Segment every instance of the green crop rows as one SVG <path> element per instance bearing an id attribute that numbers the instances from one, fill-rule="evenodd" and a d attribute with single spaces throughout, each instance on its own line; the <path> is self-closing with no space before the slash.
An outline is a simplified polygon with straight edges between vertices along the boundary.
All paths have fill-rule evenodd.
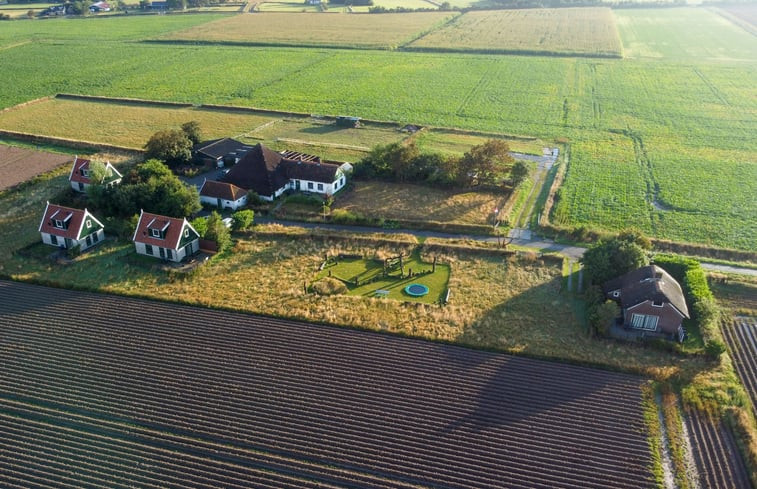
<path id="1" fill-rule="evenodd" d="M 720 46 L 718 60 L 696 60 L 679 49 L 670 48 L 666 58 L 613 59 L 394 52 L 388 51 L 172 45 L 116 42 L 183 28 L 210 15 L 168 17 L 174 24 L 161 25 L 159 17 L 141 18 L 108 34 L 106 27 L 94 30 L 104 40 L 92 44 L 81 32 L 61 42 L 67 27 L 87 22 L 97 26 L 101 20 L 28 22 L 9 23 L 15 36 L 0 35 L 0 44 L 25 37 L 18 32 L 25 24 L 39 41 L 5 48 L 0 57 L 0 72 L 14 74 L 0 93 L 0 108 L 59 92 L 238 105 L 321 114 L 352 114 L 368 118 L 532 136 L 545 139 L 564 138 L 572 142 L 572 157 L 561 197 L 555 208 L 555 221 L 565 225 L 586 225 L 612 230 L 633 225 L 659 237 L 757 250 L 755 183 L 757 179 L 757 99 L 754 88 L 757 80 L 757 61 L 748 54 L 757 52 L 757 38 L 743 38 L 719 15 L 704 9 L 674 9 L 684 18 L 716 17 L 675 35 L 694 43 L 690 30 L 708 26 L 742 40 L 729 50 Z M 618 12 L 625 41 L 635 31 L 636 51 L 653 50 L 660 34 L 646 25 L 645 11 Z M 659 29 L 670 29 L 672 18 L 664 16 Z M 689 54 L 706 47 L 689 46 Z"/>

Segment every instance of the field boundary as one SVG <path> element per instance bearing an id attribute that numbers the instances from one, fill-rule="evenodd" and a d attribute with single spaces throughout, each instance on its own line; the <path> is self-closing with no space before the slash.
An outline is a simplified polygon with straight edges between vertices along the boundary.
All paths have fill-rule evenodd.
<path id="1" fill-rule="evenodd" d="M 396 50 L 401 51 L 427 53 L 446 53 L 467 54 L 490 55 L 512 55 L 529 56 L 552 57 L 565 58 L 563 57 L 574 58 L 624 59 L 622 54 L 604 53 L 577 53 L 548 51 L 530 50 L 506 49 L 476 49 L 454 48 L 430 47 L 420 47 L 404 46 Z"/>
<path id="2" fill-rule="evenodd" d="M 0 137 L 38 144 L 50 144 L 77 149 L 107 151 L 117 151 L 131 153 L 143 153 L 144 149 L 102 143 L 54 137 L 20 132 L 10 131 L 0 129 Z"/>
<path id="3" fill-rule="evenodd" d="M 195 107 L 195 105 L 191 103 L 187 103 L 164 101 L 160 101 L 141 99 L 103 96 L 87 95 L 64 93 L 57 93 L 53 98 L 67 100 L 78 100 L 94 102 L 114 103 L 128 105 L 146 105 L 162 107 L 185 108 Z"/>

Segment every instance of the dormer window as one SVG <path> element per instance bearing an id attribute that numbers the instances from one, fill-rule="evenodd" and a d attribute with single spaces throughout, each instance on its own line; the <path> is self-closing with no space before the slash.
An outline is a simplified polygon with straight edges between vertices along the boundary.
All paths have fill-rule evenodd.
<path id="1" fill-rule="evenodd" d="M 90 171 L 87 169 L 82 169 L 81 172 L 81 174 L 85 177 L 89 178 L 90 176 Z"/>
<path id="2" fill-rule="evenodd" d="M 150 236 L 157 238 L 162 238 L 161 233 L 162 232 L 158 229 L 150 228 L 152 229 L 149 229 Z"/>
<path id="3" fill-rule="evenodd" d="M 55 227 L 61 229 L 65 228 L 64 227 L 64 224 L 62 220 L 55 219 L 54 222 Z"/>
<path id="4" fill-rule="evenodd" d="M 661 301 L 653 301 L 652 304 L 655 307 L 663 307 L 663 302 Z"/>

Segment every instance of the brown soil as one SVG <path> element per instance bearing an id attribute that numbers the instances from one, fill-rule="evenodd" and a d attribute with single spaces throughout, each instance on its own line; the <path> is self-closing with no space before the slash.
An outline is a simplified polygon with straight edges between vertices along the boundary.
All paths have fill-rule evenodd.
<path id="1" fill-rule="evenodd" d="M 22 148 L 0 145 L 0 191 L 21 183 L 33 177 L 54 169 L 63 164 L 73 160 L 72 156 L 51 153 Z"/>

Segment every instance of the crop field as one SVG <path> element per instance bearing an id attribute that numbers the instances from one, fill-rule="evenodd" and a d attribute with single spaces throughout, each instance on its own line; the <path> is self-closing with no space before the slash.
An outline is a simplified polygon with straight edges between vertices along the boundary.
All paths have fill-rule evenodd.
<path id="1" fill-rule="evenodd" d="M 714 419 L 707 415 L 693 411 L 688 411 L 687 422 L 691 436 L 691 441 L 693 456 L 699 472 L 701 486 L 710 489 L 750 489 L 751 485 L 748 474 L 738 450 L 733 434 L 722 421 Z"/>
<path id="2" fill-rule="evenodd" d="M 642 407 L 642 379 L 628 375 L 471 350 L 402 338 L 191 307 L 1 282 L 0 309 L 7 320 L 0 343 L 5 355 L 0 370 L 0 429 L 5 443 L 0 458 L 2 484 L 76 487 L 81 485 L 149 487 L 160 479 L 186 487 L 251 486 L 304 487 L 322 486 L 387 488 L 428 487 L 532 487 L 536 488 L 637 489 L 655 487 Z M 71 315 L 87 317 L 87 321 L 70 322 Z"/>
<path id="3" fill-rule="evenodd" d="M 64 163 L 73 161 L 71 157 L 67 155 L 36 151 L 29 149 L 0 145 L 0 191 L 4 190 L 15 185 L 26 181 L 37 175 L 50 171 L 64 164 Z"/>
<path id="4" fill-rule="evenodd" d="M 613 11 L 615 15 L 623 44 L 624 55 L 633 58 L 660 58 L 698 60 L 757 60 L 757 39 L 751 34 L 727 19 L 709 10 L 698 8 L 676 8 L 672 9 L 617 9 Z"/>
<path id="5" fill-rule="evenodd" d="M 392 52 L 385 51 L 166 45 L 121 43 L 118 50 L 105 43 L 42 41 L 4 48 L 0 69 L 13 74 L 16 81 L 0 90 L 0 107 L 7 107 L 61 91 L 88 94 L 251 106 L 316 114 L 352 114 L 368 118 L 540 138 L 568 140 L 580 156 L 568 176 L 562 197 L 571 202 L 576 214 L 557 213 L 560 223 L 615 230 L 630 219 L 655 236 L 748 249 L 757 247 L 753 216 L 757 214 L 757 203 L 748 199 L 757 176 L 755 133 L 757 129 L 757 101 L 753 95 L 757 66 L 753 59 L 735 52 L 705 59 L 693 58 L 683 50 L 669 48 L 664 58 L 615 59 Z M 674 14 L 710 19 L 697 24 L 702 32 L 690 37 L 689 52 L 703 54 L 719 45 L 706 40 L 713 35 L 732 49 L 753 51 L 755 38 L 742 39 L 721 24 L 723 17 L 707 9 L 656 9 L 661 21 L 644 29 L 646 44 L 663 37 L 668 30 L 682 37 L 687 30 L 676 28 Z M 644 182 L 626 182 L 627 192 L 602 196 L 599 182 L 624 179 L 635 165 Z M 575 193 L 593 192 L 603 200 L 621 199 L 611 212 L 596 213 L 596 203 Z M 622 11 L 615 15 L 640 16 L 648 11 Z M 606 158 L 625 164 L 605 165 Z M 170 30 L 155 23 L 157 33 Z M 63 52 L 68 62 L 58 62 Z"/>
<path id="6" fill-rule="evenodd" d="M 444 22 L 455 15 L 448 12 L 432 12 L 372 15 L 342 15 L 338 13 L 277 13 L 271 12 L 258 15 L 239 15 L 196 26 L 164 36 L 164 39 L 210 41 L 220 41 L 285 45 L 314 46 L 328 46 L 390 48 L 404 44 L 436 25 Z"/>
<path id="7" fill-rule="evenodd" d="M 82 18 L 48 19 L 32 22 L 14 22 L 4 23 L 0 33 L 0 45 L 13 41 L 30 40 L 84 41 L 88 42 L 97 41 L 138 40 L 159 35 L 175 30 L 186 28 L 228 16 L 228 14 L 193 14 L 191 15 L 153 15 L 93 17 Z"/>
<path id="8" fill-rule="evenodd" d="M 559 9 L 538 9 L 479 11 L 468 12 L 452 21 L 442 28 L 431 32 L 410 44 L 411 48 L 431 50 L 462 50 L 510 53 L 554 53 L 620 57 L 622 52 L 620 39 L 612 12 L 609 8 L 563 8 Z"/>
<path id="9" fill-rule="evenodd" d="M 492 225 L 493 209 L 502 208 L 508 196 L 491 192 L 465 191 L 458 191 L 439 189 L 418 185 L 383 182 L 360 181 L 354 183 L 354 188 L 337 199 L 334 208 L 347 210 L 365 215 L 395 219 L 444 222 L 448 223 Z"/>
<path id="10" fill-rule="evenodd" d="M 735 319 L 733 324 L 723 328 L 724 337 L 727 343 L 740 379 L 751 399 L 753 408 L 757 411 L 757 319 L 746 317 L 739 317 Z"/>

